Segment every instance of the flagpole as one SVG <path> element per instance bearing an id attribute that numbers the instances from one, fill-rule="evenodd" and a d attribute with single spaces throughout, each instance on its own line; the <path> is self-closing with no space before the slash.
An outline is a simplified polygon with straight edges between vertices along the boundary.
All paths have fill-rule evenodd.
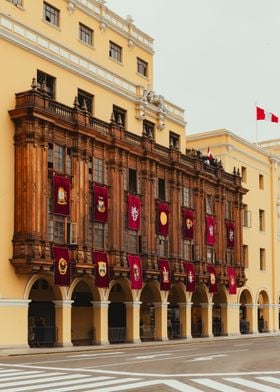
<path id="1" fill-rule="evenodd" d="M 256 145 L 258 145 L 258 122 L 256 113 L 257 107 L 257 102 L 255 102 L 255 117 L 256 121 L 255 119 L 256 123 Z"/>

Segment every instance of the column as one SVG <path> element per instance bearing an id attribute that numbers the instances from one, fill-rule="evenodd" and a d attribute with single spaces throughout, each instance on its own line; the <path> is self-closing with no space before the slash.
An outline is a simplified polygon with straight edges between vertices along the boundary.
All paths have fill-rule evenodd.
<path id="1" fill-rule="evenodd" d="M 224 304 L 220 304 L 221 308 L 222 331 L 224 336 L 235 336 L 240 335 L 240 325 L 239 314 L 240 304 L 236 303 L 222 303 Z"/>
<path id="2" fill-rule="evenodd" d="M 108 309 L 110 302 L 111 301 L 92 301 L 93 307 L 93 321 L 94 339 L 94 343 L 100 345 L 105 345 L 109 344 L 108 335 Z"/>
<path id="3" fill-rule="evenodd" d="M 154 303 L 155 309 L 155 340 L 164 341 L 168 341 L 167 324 L 168 302 L 160 302 L 158 303 Z"/>
<path id="4" fill-rule="evenodd" d="M 246 304 L 247 315 L 247 319 L 249 322 L 249 333 L 255 334 L 258 333 L 258 306 L 260 305 L 256 304 Z"/>
<path id="5" fill-rule="evenodd" d="M 70 300 L 56 300 L 52 302 L 55 304 L 55 311 L 56 337 L 56 345 L 62 347 L 68 347 L 73 346 L 71 339 L 71 308 L 74 301 Z"/>
<path id="6" fill-rule="evenodd" d="M 192 339 L 191 328 L 191 308 L 193 303 L 192 302 L 188 302 L 186 303 L 178 303 L 179 307 L 180 327 L 180 337 L 183 338 Z"/>
<path id="7" fill-rule="evenodd" d="M 213 303 L 201 303 L 202 323 L 202 337 L 213 337 L 212 326 L 212 309 Z"/>
<path id="8" fill-rule="evenodd" d="M 142 302 L 138 302 L 136 301 L 134 302 L 125 302 L 126 308 L 126 341 L 129 343 L 139 343 L 141 342 L 140 337 L 140 306 Z"/>

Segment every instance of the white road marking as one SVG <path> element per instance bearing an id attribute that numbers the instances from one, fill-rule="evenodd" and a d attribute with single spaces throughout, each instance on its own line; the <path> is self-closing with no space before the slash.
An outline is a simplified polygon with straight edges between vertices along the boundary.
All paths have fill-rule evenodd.
<path id="1" fill-rule="evenodd" d="M 273 377 L 265 376 L 263 377 L 256 377 L 256 378 L 261 380 L 263 381 L 267 381 L 271 383 L 274 383 L 280 385 L 280 379 Z"/>
<path id="2" fill-rule="evenodd" d="M 26 372 L 19 372 L 22 374 L 20 375 L 13 376 L 10 374 L 3 378 L 0 378 L 0 385 L 1 387 L 1 383 L 5 381 L 10 381 L 12 376 L 12 381 L 19 380 L 25 380 L 35 378 L 39 378 L 37 377 L 47 374 L 39 371 L 34 372 L 30 372 L 24 371 Z M 63 373 L 48 373 L 48 376 L 60 375 Z"/>
<path id="3" fill-rule="evenodd" d="M 254 389 L 258 391 L 265 392 L 279 392 L 279 388 L 270 387 L 266 385 L 258 383 L 248 380 L 236 377 L 237 378 L 225 378 L 225 380 L 244 386 Z"/>
<path id="4" fill-rule="evenodd" d="M 5 377 L 6 379 L 8 377 L 10 380 L 10 377 L 14 377 L 12 378 L 15 379 L 19 377 L 21 378 L 25 375 L 36 375 L 41 373 L 42 372 L 38 370 L 34 371 L 14 371 L 13 369 L 13 371 L 2 373 L 0 375 L 0 382 L 5 381 Z M 55 373 L 57 375 L 61 373 Z"/>
<path id="5" fill-rule="evenodd" d="M 76 358 L 93 357 L 99 357 L 115 355 L 123 354 L 123 352 L 111 352 L 107 353 L 99 353 L 83 354 L 73 355 L 67 356 L 70 358 Z"/>
<path id="6" fill-rule="evenodd" d="M 137 356 L 136 359 L 153 359 L 159 357 L 165 356 L 169 356 L 172 354 L 167 354 L 168 353 L 164 354 L 159 354 L 151 355 L 141 356 Z"/>
<path id="7" fill-rule="evenodd" d="M 204 361 L 212 360 L 216 358 L 228 356 L 227 354 L 219 354 L 215 355 L 202 357 L 193 358 L 195 359 L 185 361 L 185 362 L 189 362 Z"/>
<path id="8" fill-rule="evenodd" d="M 205 378 L 207 379 L 202 378 L 204 379 L 193 379 L 191 380 L 199 384 L 200 384 L 209 388 L 212 388 L 218 391 L 225 392 L 242 392 L 242 390 L 240 389 L 235 388 L 213 380 L 209 379 Z"/>

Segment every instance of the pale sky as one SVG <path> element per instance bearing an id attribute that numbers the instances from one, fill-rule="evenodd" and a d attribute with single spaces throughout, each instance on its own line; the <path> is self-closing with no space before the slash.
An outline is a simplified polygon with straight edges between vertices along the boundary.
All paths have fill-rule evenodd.
<path id="1" fill-rule="evenodd" d="M 185 110 L 186 133 L 191 134 L 216 129 L 225 128 L 254 143 L 258 134 L 258 141 L 270 139 L 280 138 L 280 123 L 274 124 L 263 121 L 258 121 L 256 133 L 256 121 L 255 108 L 256 104 L 268 111 L 280 117 L 280 0 L 107 0 L 106 6 L 124 18 L 129 14 L 134 20 L 134 24 L 154 39 L 154 91 Z"/>

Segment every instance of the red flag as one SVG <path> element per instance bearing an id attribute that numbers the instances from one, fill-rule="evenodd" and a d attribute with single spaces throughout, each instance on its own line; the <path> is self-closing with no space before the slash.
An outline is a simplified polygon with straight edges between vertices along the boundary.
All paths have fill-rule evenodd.
<path id="1" fill-rule="evenodd" d="M 236 272 L 234 268 L 232 267 L 227 267 L 227 273 L 229 280 L 229 294 L 236 294 L 237 290 L 236 281 Z"/>
<path id="2" fill-rule="evenodd" d="M 160 202 L 158 205 L 158 234 L 164 235 L 167 236 L 168 234 L 168 221 L 169 211 L 169 207 L 167 203 Z"/>
<path id="3" fill-rule="evenodd" d="M 212 293 L 217 292 L 217 288 L 216 273 L 215 266 L 209 265 L 207 267 L 207 271 L 209 275 L 209 292 Z"/>
<path id="4" fill-rule="evenodd" d="M 159 259 L 159 263 L 161 274 L 160 285 L 160 289 L 164 291 L 169 291 L 170 289 L 171 282 L 170 275 L 170 268 L 168 260 L 165 260 L 161 259 L 160 261 Z"/>
<path id="5" fill-rule="evenodd" d="M 96 287 L 100 287 L 104 288 L 109 287 L 109 267 L 107 258 L 107 254 L 104 252 L 94 252 L 95 272 L 95 283 Z"/>
<path id="6" fill-rule="evenodd" d="M 54 246 L 53 248 L 54 266 L 54 277 L 55 285 L 60 286 L 70 286 L 71 280 L 71 262 L 70 260 L 68 248 L 58 247 Z"/>
<path id="7" fill-rule="evenodd" d="M 208 146 L 207 156 L 209 160 L 212 160 L 213 159 L 213 155 L 209 147 Z"/>
<path id="8" fill-rule="evenodd" d="M 134 195 L 128 195 L 128 228 L 134 230 L 139 230 L 140 226 L 141 203 L 139 197 Z"/>
<path id="9" fill-rule="evenodd" d="M 186 275 L 186 287 L 187 291 L 192 292 L 194 292 L 196 287 L 195 282 L 195 271 L 194 266 L 193 264 L 188 262 L 184 262 L 184 268 Z"/>
<path id="10" fill-rule="evenodd" d="M 256 107 L 256 119 L 259 120 L 265 120 L 271 122 L 278 123 L 279 121 L 279 117 L 270 112 L 268 112 L 263 109 L 259 107 Z"/>
<path id="11" fill-rule="evenodd" d="M 65 216 L 69 216 L 70 214 L 70 179 L 65 177 L 59 176 L 55 176 L 53 177 L 54 187 L 54 214 L 62 215 Z"/>
<path id="12" fill-rule="evenodd" d="M 106 223 L 108 219 L 108 191 L 106 187 L 102 187 L 100 186 L 94 185 L 94 220 L 99 222 Z"/>
<path id="13" fill-rule="evenodd" d="M 206 216 L 206 243 L 209 245 L 214 245 L 215 243 L 216 224 L 215 219 L 213 216 Z"/>
<path id="14" fill-rule="evenodd" d="M 131 288 L 134 289 L 141 289 L 142 287 L 143 278 L 142 277 L 142 268 L 141 263 L 140 256 L 138 256 L 128 255 L 128 261 L 130 268 L 130 274 Z"/>
<path id="15" fill-rule="evenodd" d="M 186 239 L 192 240 L 193 238 L 193 230 L 194 218 L 194 214 L 193 210 L 183 208 L 183 238 Z"/>

